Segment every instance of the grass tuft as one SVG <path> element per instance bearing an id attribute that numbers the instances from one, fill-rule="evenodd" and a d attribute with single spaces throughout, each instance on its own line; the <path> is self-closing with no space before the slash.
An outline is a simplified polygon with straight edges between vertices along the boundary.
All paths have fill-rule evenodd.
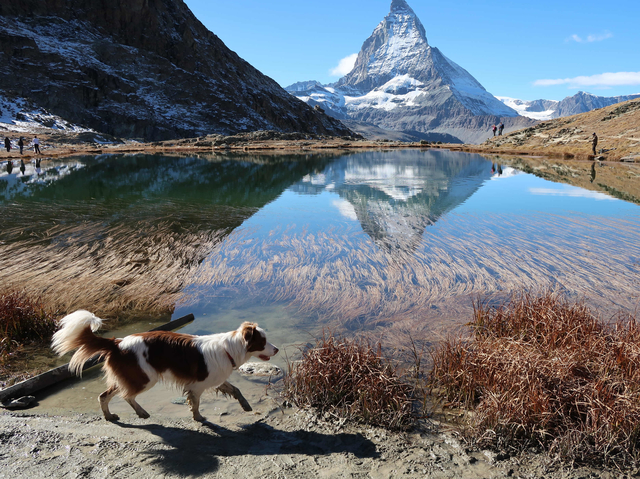
<path id="1" fill-rule="evenodd" d="M 470 337 L 445 339 L 432 353 L 433 363 L 430 385 L 452 405 L 473 411 L 469 425 L 464 431 L 467 438 L 479 446 L 516 451 L 527 448 L 546 449 L 551 456 L 566 461 L 593 464 L 605 464 L 625 468 L 638 466 L 640 438 L 640 327 L 634 318 L 620 319 L 608 325 L 598 320 L 584 304 L 571 304 L 550 292 L 537 297 L 524 294 L 499 307 L 492 307 L 479 302 L 475 305 Z"/>
<path id="2" fill-rule="evenodd" d="M 395 430 L 407 429 L 417 421 L 412 402 L 412 387 L 402 381 L 395 368 L 382 354 L 380 344 L 373 345 L 368 342 L 337 337 L 330 333 L 324 333 L 314 347 L 303 351 L 301 360 L 290 365 L 290 370 L 284 381 L 283 396 L 299 407 L 314 407 L 319 413 L 339 419 L 380 426 Z"/>
<path id="3" fill-rule="evenodd" d="M 34 296 L 23 290 L 19 290 L 0 294 L 0 369 L 4 369 L 6 364 L 25 344 L 42 343 L 48 342 L 57 327 L 55 312 L 45 308 L 40 297 Z"/>

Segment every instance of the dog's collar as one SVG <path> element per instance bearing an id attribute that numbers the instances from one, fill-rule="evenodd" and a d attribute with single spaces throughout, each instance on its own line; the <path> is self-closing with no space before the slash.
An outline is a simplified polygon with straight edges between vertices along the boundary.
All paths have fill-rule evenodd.
<path id="1" fill-rule="evenodd" d="M 225 349 L 225 352 L 231 363 L 233 369 L 236 369 L 236 364 L 234 360 L 230 354 Z"/>

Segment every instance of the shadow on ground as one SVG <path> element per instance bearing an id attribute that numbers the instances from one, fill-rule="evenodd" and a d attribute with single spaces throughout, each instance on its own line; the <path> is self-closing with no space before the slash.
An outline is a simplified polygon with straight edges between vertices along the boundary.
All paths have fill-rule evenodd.
<path id="1" fill-rule="evenodd" d="M 349 453 L 359 458 L 377 458 L 379 455 L 373 443 L 360 434 L 341 433 L 329 434 L 299 430 L 295 431 L 282 431 L 261 422 L 251 423 L 237 432 L 205 421 L 198 430 L 194 430 L 156 425 L 135 425 L 116 423 L 123 428 L 143 429 L 159 437 L 163 444 L 146 450 L 141 453 L 149 457 L 149 462 L 158 467 L 162 468 L 164 472 L 184 476 L 194 476 L 216 472 L 220 465 L 219 457 L 226 457 L 248 455 L 269 455 L 284 454 L 312 456 L 317 455 L 328 455 L 334 453 Z"/>

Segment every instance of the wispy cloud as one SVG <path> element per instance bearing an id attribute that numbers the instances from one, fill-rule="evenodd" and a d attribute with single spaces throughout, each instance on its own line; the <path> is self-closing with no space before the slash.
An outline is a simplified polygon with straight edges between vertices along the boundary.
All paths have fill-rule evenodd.
<path id="1" fill-rule="evenodd" d="M 349 73 L 353 68 L 358 55 L 359 54 L 355 53 L 340 60 L 338 66 L 329 71 L 332 76 L 343 76 Z"/>
<path id="2" fill-rule="evenodd" d="M 571 35 L 566 41 L 574 41 L 580 43 L 589 43 L 602 41 L 613 37 L 612 33 L 608 31 L 598 34 L 590 34 L 585 39 L 576 34 Z"/>
<path id="3" fill-rule="evenodd" d="M 630 85 L 640 85 L 640 72 L 610 72 L 588 76 L 580 76 L 572 78 L 556 79 L 543 79 L 534 81 L 534 86 L 553 86 L 566 84 L 572 87 L 592 86 L 597 87 L 625 86 Z"/>
<path id="4" fill-rule="evenodd" d="M 562 187 L 558 189 L 552 188 L 529 188 L 529 192 L 534 195 L 553 196 L 577 197 L 590 198 L 597 200 L 615 200 L 617 199 L 603 193 L 574 187 Z"/>

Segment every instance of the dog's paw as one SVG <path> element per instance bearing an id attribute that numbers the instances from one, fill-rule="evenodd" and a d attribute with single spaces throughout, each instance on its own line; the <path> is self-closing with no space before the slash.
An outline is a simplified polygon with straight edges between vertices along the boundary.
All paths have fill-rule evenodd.
<path id="1" fill-rule="evenodd" d="M 107 421 L 117 421 L 120 419 L 118 415 L 114 414 L 105 414 L 105 416 L 104 416 Z"/>
<path id="2" fill-rule="evenodd" d="M 193 414 L 195 415 L 193 417 L 195 421 L 201 422 L 205 422 L 206 420 L 206 418 L 199 414 L 197 415 Z"/>
<path id="3" fill-rule="evenodd" d="M 145 411 L 144 412 L 138 413 L 138 417 L 144 419 L 148 419 L 150 416 L 150 414 Z"/>

